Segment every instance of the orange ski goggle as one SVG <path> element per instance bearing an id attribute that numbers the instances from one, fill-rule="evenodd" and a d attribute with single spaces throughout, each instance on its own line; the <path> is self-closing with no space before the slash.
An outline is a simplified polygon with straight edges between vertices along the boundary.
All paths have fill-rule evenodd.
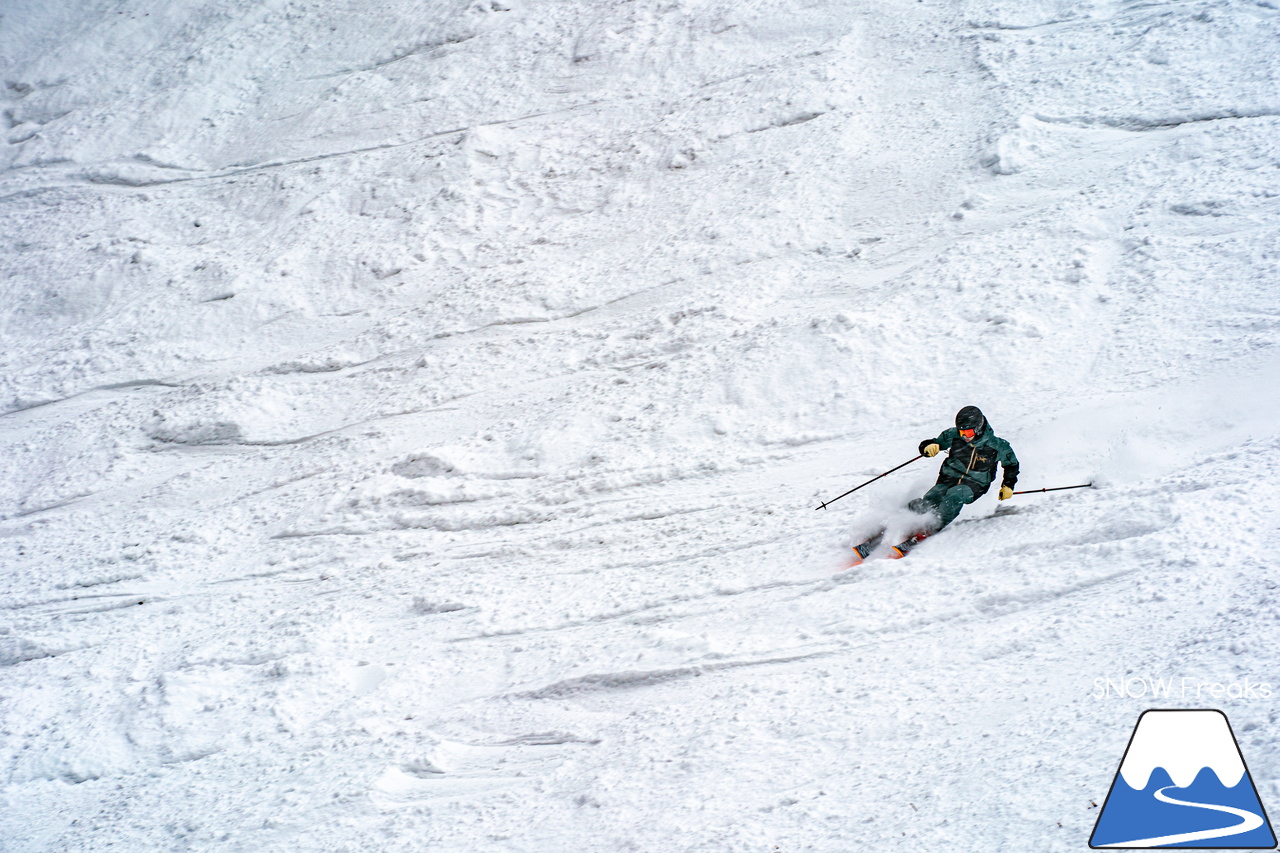
<path id="1" fill-rule="evenodd" d="M 976 429 L 960 429 L 959 434 L 965 441 L 972 441 L 976 434 Z"/>

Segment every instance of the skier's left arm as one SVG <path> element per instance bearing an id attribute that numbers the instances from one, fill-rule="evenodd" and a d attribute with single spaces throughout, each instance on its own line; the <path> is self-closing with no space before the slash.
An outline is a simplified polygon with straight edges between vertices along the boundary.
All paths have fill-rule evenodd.
<path id="1" fill-rule="evenodd" d="M 1016 484 L 1019 472 L 1019 465 L 1018 460 L 1011 446 L 1005 440 L 1000 440 L 998 459 L 1002 467 L 1003 473 L 1002 485 L 999 491 L 999 500 L 1005 500 L 1012 496 L 1013 489 Z"/>

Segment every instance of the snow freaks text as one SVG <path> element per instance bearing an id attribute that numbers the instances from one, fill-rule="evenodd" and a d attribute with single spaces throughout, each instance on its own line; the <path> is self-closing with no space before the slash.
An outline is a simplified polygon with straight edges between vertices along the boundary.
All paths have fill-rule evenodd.
<path id="1" fill-rule="evenodd" d="M 1256 681 L 1249 677 L 1224 683 L 1193 677 L 1175 677 L 1163 678 L 1134 676 L 1117 678 L 1094 678 L 1093 683 L 1092 699 L 1148 699 L 1152 698 L 1171 699 L 1270 699 L 1273 695 L 1273 687 L 1269 683 Z"/>

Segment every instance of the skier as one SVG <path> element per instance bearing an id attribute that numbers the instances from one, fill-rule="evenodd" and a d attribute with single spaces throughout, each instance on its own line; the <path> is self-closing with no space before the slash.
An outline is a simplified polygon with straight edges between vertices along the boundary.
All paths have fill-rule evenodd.
<path id="1" fill-rule="evenodd" d="M 941 467 L 936 484 L 921 497 L 910 501 L 907 506 L 914 512 L 931 516 L 921 530 L 890 550 L 889 558 L 900 558 L 923 539 L 946 526 L 958 515 L 962 507 L 986 493 L 994 480 L 997 463 L 1004 469 L 998 498 L 1003 501 L 1012 496 L 1019 469 L 1017 458 L 1008 442 L 996 436 L 980 410 L 974 406 L 966 406 L 957 413 L 954 428 L 945 429 L 938 437 L 923 440 L 919 446 L 919 453 L 932 458 L 945 448 L 948 455 Z M 854 547 L 860 562 L 872 552 L 884 534 L 884 530 L 869 540 Z"/>

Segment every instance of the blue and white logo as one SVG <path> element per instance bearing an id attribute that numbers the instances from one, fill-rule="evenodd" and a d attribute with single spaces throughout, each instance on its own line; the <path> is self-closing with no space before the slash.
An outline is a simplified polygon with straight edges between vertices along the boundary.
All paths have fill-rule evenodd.
<path id="1" fill-rule="evenodd" d="M 1218 710 L 1149 710 L 1141 714 L 1090 840 L 1090 848 L 1180 848 L 1273 849 L 1277 842 L 1226 716 Z"/>

